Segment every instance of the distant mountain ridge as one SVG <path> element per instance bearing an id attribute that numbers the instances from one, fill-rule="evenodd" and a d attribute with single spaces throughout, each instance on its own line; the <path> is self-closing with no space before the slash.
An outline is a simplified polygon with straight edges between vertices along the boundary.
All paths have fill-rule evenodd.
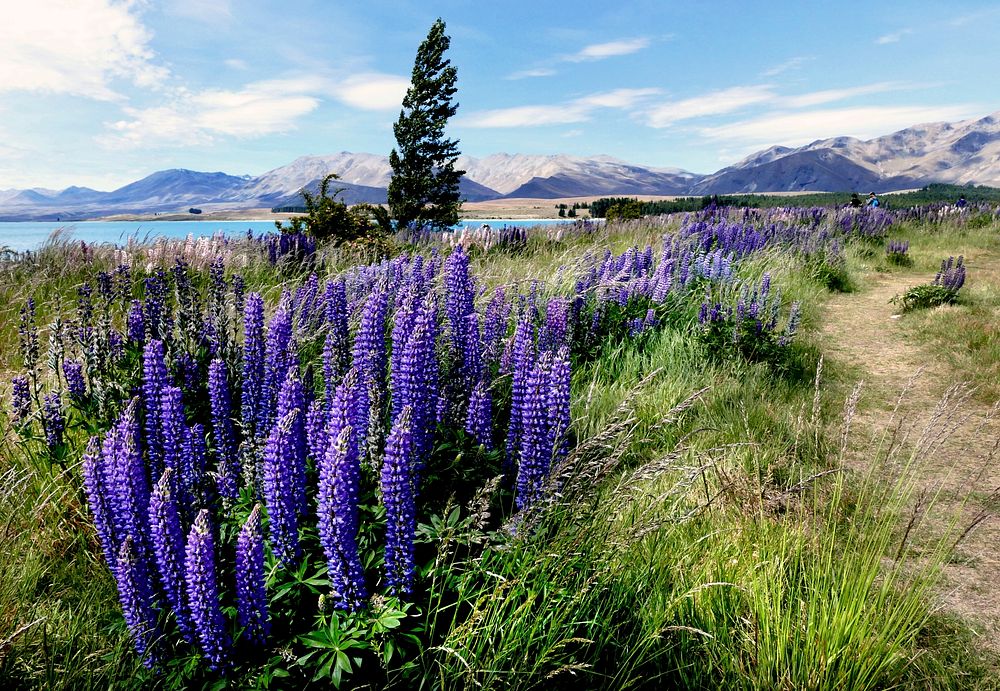
<path id="1" fill-rule="evenodd" d="M 586 196 L 734 194 L 797 191 L 893 191 L 937 182 L 1000 186 L 1000 111 L 984 117 L 955 123 L 925 123 L 867 141 L 845 136 L 819 140 L 798 148 L 771 146 L 712 174 L 702 175 L 675 168 L 636 165 L 608 156 L 533 155 L 500 153 L 480 158 L 461 156 L 457 164 L 466 172 L 459 189 L 467 201 L 507 198 L 556 198 Z M 346 152 L 298 157 L 289 164 L 255 176 L 173 169 L 163 170 L 107 193 L 88 188 L 0 190 L 0 220 L 84 219 L 123 213 L 174 212 L 196 206 L 209 211 L 302 206 L 301 189 L 316 190 L 322 177 L 333 171 L 341 177 L 335 184 L 345 202 L 384 202 L 391 171 L 386 156 Z"/>

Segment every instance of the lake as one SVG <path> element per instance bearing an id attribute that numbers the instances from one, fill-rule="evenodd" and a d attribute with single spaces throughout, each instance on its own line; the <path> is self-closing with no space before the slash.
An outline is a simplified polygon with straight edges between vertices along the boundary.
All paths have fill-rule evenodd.
<path id="1" fill-rule="evenodd" d="M 141 240 L 156 237 L 183 238 L 192 233 L 195 237 L 213 235 L 220 230 L 227 235 L 243 235 L 250 229 L 256 235 L 275 230 L 274 221 L 84 221 L 67 223 L 55 222 L 0 222 L 0 245 L 18 251 L 38 249 L 53 231 L 62 228 L 71 229 L 73 239 L 94 243 L 123 243 L 132 235 Z M 522 227 L 567 223 L 565 219 L 490 219 L 486 220 L 468 219 L 460 222 L 460 227 L 478 227 L 485 222 L 496 228 L 506 225 L 516 225 Z"/>

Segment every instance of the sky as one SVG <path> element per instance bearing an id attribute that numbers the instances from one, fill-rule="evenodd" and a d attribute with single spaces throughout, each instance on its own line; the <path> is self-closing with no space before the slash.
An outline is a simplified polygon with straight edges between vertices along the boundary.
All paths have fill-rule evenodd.
<path id="1" fill-rule="evenodd" d="M 446 129 L 464 154 L 480 157 L 495 153 L 610 155 L 633 163 L 709 173 L 770 145 L 796 146 L 840 134 L 868 139 L 916 124 L 980 117 L 1000 110 L 1000 5 L 995 1 L 822 2 L 773 0 L 767 3 L 660 0 L 593 2 L 588 0 L 353 2 L 309 0 L 0 0 L 0 189 L 80 185 L 108 191 L 166 167 L 255 176 L 302 156 L 347 151 L 387 154 L 394 144 L 392 130 L 420 43 L 437 17 L 444 19 L 452 43 L 447 55 L 458 70 L 458 112 Z"/>

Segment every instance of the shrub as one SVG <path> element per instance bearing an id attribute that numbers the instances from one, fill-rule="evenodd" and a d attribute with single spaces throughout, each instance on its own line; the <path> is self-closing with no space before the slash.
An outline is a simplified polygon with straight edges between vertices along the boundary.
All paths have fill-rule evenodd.
<path id="1" fill-rule="evenodd" d="M 963 257 L 959 255 L 957 262 L 953 256 L 942 262 L 941 268 L 932 283 L 913 287 L 907 290 L 903 295 L 894 297 L 891 302 L 900 305 L 904 313 L 912 310 L 939 306 L 945 304 L 953 304 L 957 302 L 958 292 L 964 284 L 966 272 Z"/>
<path id="2" fill-rule="evenodd" d="M 886 258 L 889 264 L 896 266 L 906 267 L 912 265 L 912 260 L 908 255 L 909 242 L 904 240 L 889 240 L 886 247 Z"/>

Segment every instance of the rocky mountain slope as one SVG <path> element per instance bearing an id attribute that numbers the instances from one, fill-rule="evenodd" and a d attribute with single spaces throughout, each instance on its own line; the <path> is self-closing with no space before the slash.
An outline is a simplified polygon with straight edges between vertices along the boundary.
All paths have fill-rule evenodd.
<path id="1" fill-rule="evenodd" d="M 910 188 L 936 182 L 1000 186 L 1000 115 L 999 111 L 982 118 L 953 123 L 922 124 L 866 141 L 850 137 L 826 138 L 798 148 L 773 146 L 713 174 L 699 175 L 679 169 L 635 165 L 607 156 L 581 157 L 562 155 L 495 154 L 482 158 L 461 156 L 458 165 L 467 172 L 461 184 L 462 197 L 470 201 L 509 197 L 548 198 L 614 195 L 688 195 L 808 191 L 886 191 Z M 0 220 L 91 218 L 114 213 L 148 213 L 183 210 L 193 206 L 220 209 L 301 206 L 301 188 L 316 190 L 320 179 L 330 171 L 340 174 L 341 198 L 348 203 L 383 202 L 391 171 L 386 157 L 365 153 L 342 152 L 323 156 L 305 156 L 258 176 L 241 176 L 176 169 L 160 171 L 108 193 L 78 186 L 59 191 L 46 189 L 0 190 Z"/>

